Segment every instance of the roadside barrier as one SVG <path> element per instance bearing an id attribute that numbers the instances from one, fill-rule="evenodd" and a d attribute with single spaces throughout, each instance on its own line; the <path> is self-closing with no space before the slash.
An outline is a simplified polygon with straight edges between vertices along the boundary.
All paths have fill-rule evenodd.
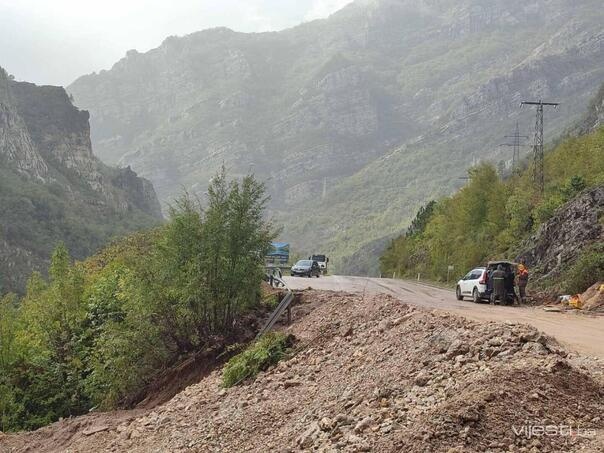
<path id="1" fill-rule="evenodd" d="M 286 289 L 287 293 L 273 312 L 262 328 L 257 335 L 256 338 L 257 339 L 272 329 L 275 324 L 281 315 L 288 309 L 288 319 L 291 319 L 291 315 L 290 306 L 293 301 L 295 296 L 291 289 L 287 285 L 281 278 L 274 276 L 272 278 L 272 283 L 276 282 L 281 285 Z"/>

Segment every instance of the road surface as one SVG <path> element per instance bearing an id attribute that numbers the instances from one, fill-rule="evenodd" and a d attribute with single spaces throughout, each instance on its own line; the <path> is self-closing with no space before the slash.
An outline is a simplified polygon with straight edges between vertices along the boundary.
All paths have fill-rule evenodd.
<path id="1" fill-rule="evenodd" d="M 542 308 L 524 307 L 494 306 L 487 304 L 475 304 L 469 300 L 457 301 L 453 291 L 401 280 L 338 276 L 328 276 L 319 278 L 284 277 L 290 289 L 304 289 L 308 288 L 369 294 L 382 293 L 391 295 L 406 303 L 430 309 L 437 309 L 461 315 L 477 321 L 519 322 L 529 324 L 547 334 L 556 338 L 567 350 L 604 359 L 604 317 L 593 317 L 579 313 L 567 313 L 545 312 Z"/>

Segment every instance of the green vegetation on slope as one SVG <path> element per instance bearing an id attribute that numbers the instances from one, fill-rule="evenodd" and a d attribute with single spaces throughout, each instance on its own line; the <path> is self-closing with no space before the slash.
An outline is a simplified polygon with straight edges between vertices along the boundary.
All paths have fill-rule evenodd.
<path id="1" fill-rule="evenodd" d="M 76 258 L 81 259 L 93 253 L 113 238 L 157 224 L 159 220 L 140 210 L 120 212 L 109 206 L 101 206 L 94 202 L 99 197 L 81 181 L 77 188 L 80 192 L 76 197 L 74 187 L 57 183 L 42 183 L 28 179 L 11 170 L 0 168 L 0 240 L 32 253 L 37 258 L 50 256 L 54 247 L 62 241 Z M 0 272 L 0 292 L 23 289 L 18 286 L 19 276 L 27 277 L 30 266 L 25 260 L 18 260 L 10 270 L 1 268 L 4 272 Z"/>
<path id="2" fill-rule="evenodd" d="M 137 234 L 119 241 L 84 262 L 72 264 L 66 248 L 60 245 L 54 252 L 47 282 L 37 273 L 31 277 L 25 297 L 20 302 L 12 294 L 3 298 L 0 307 L 0 431 L 37 428 L 63 417 L 85 413 L 92 407 L 108 409 L 128 404 L 137 393 L 168 367 L 192 353 L 228 340 L 243 312 L 259 303 L 263 268 L 263 258 L 273 237 L 272 226 L 262 218 L 266 201 L 263 186 L 248 176 L 240 182 L 228 183 L 223 172 L 214 178 L 208 194 L 208 206 L 203 211 L 189 197 L 183 197 L 172 210 L 169 223 L 152 231 Z"/>
<path id="3" fill-rule="evenodd" d="M 585 189 L 604 183 L 604 127 L 590 134 L 565 140 L 546 156 L 545 167 L 547 178 L 547 186 L 543 196 L 535 191 L 531 180 L 532 168 L 527 168 L 524 172 L 502 180 L 493 166 L 486 164 L 479 165 L 471 170 L 469 183 L 454 195 L 431 204 L 421 210 L 407 233 L 392 241 L 380 260 L 382 272 L 390 274 L 394 272 L 402 276 L 413 277 L 420 273 L 426 278 L 442 281 L 446 279 L 448 266 L 453 264 L 458 273 L 463 272 L 492 258 L 506 258 L 515 256 L 522 241 L 541 224 L 549 219 L 556 209 Z M 573 276 L 583 275 L 587 269 L 597 269 L 601 264 L 597 250 L 593 250 L 577 263 L 577 269 L 569 273 L 568 285 L 577 290 L 583 289 L 588 282 L 577 283 Z M 594 282 L 597 276 L 592 273 L 589 280 Z"/>
<path id="4" fill-rule="evenodd" d="M 223 386 L 229 388 L 242 382 L 246 379 L 253 378 L 261 371 L 278 362 L 283 358 L 292 341 L 291 337 L 282 333 L 272 332 L 263 336 L 244 351 L 230 359 L 223 371 Z"/>

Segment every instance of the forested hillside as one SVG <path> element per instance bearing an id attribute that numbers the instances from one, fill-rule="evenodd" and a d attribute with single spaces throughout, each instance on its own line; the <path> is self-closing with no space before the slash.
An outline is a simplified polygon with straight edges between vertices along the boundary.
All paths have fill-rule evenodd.
<path id="1" fill-rule="evenodd" d="M 419 273 L 426 278 L 445 281 L 449 264 L 455 267 L 455 277 L 463 274 L 473 267 L 484 264 L 488 258 L 514 259 L 536 244 L 526 240 L 552 217 L 556 210 L 588 189 L 604 185 L 604 128 L 593 123 L 587 129 L 597 129 L 586 135 L 567 138 L 545 155 L 546 189 L 543 195 L 536 190 L 532 181 L 532 164 L 519 174 L 500 176 L 492 165 L 484 164 L 474 167 L 470 172 L 470 179 L 466 186 L 450 197 L 441 199 L 421 210 L 407 233 L 392 241 L 381 259 L 382 271 L 389 274 L 395 272 L 401 276 L 415 277 Z M 578 246 L 583 248 L 575 263 L 565 263 L 552 286 L 576 292 L 583 291 L 592 283 L 604 278 L 604 252 L 601 241 L 591 244 L 548 244 L 553 252 L 562 246 L 569 249 Z M 596 223 L 604 221 L 604 208 L 599 200 L 592 208 Z"/>
<path id="2" fill-rule="evenodd" d="M 33 270 L 46 270 L 53 247 L 63 241 L 76 257 L 81 259 L 96 251 L 113 237 L 160 223 L 162 216 L 155 192 L 149 181 L 140 178 L 129 168 L 118 169 L 105 166 L 93 155 L 89 132 L 88 113 L 74 108 L 64 88 L 36 85 L 12 80 L 4 69 L 0 68 L 0 294 L 10 291 L 24 291 L 26 281 Z"/>
<path id="3" fill-rule="evenodd" d="M 242 315 L 259 304 L 260 284 L 264 275 L 263 258 L 274 235 L 271 225 L 263 219 L 266 200 L 263 186 L 250 177 L 238 182 L 228 182 L 222 172 L 214 178 L 208 194 L 207 206 L 203 209 L 186 196 L 177 202 L 166 225 L 121 239 L 84 262 L 72 262 L 65 246 L 57 247 L 52 257 L 48 280 L 35 273 L 29 281 L 26 295 L 20 300 L 12 294 L 0 299 L 0 431 L 33 429 L 65 417 L 87 413 L 91 408 L 108 409 L 131 406 L 145 396 L 144 389 L 166 369 L 193 354 L 215 349 L 219 353 L 247 327 L 240 324 Z"/>
<path id="4" fill-rule="evenodd" d="M 267 180 L 272 199 L 270 210 L 285 227 L 282 237 L 304 256 L 316 252 L 329 253 L 338 271 L 363 273 L 377 268 L 377 246 L 406 226 L 417 209 L 431 199 L 447 195 L 459 187 L 468 167 L 480 160 L 509 160 L 507 150 L 498 146 L 519 120 L 523 136 L 534 129 L 534 111 L 518 108 L 521 99 L 561 101 L 561 108 L 546 115 L 546 135 L 552 138 L 578 119 L 604 77 L 603 12 L 601 0 L 357 0 L 328 18 L 278 32 L 249 34 L 219 28 L 167 39 L 157 48 L 145 53 L 132 50 L 109 70 L 81 77 L 68 87 L 77 105 L 91 111 L 92 139 L 100 156 L 110 162 L 122 162 L 152 181 L 163 201 L 169 200 L 185 186 L 192 193 L 203 194 L 212 173 L 224 163 L 235 173 L 246 174 L 250 171 Z"/>

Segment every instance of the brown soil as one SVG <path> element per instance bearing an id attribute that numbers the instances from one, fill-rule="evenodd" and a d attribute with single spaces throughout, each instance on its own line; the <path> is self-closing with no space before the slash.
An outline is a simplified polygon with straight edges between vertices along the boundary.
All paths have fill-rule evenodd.
<path id="1" fill-rule="evenodd" d="M 260 374 L 255 381 L 226 390 L 220 388 L 220 372 L 215 370 L 154 410 L 96 414 L 60 422 L 35 432 L 0 437 L 0 451 L 14 452 L 165 451 L 176 452 L 295 451 L 456 452 L 511 451 L 542 452 L 567 451 L 603 451 L 604 445 L 604 365 L 598 360 L 568 354 L 553 340 L 527 325 L 514 323 L 476 322 L 459 316 L 409 306 L 386 295 L 364 295 L 311 291 L 302 296 L 302 304 L 294 308 L 294 324 L 284 329 L 299 339 L 291 358 Z M 529 438 L 524 428 L 545 425 L 554 429 L 561 424 L 583 429 L 581 436 L 537 435 Z"/>
<path id="2" fill-rule="evenodd" d="M 581 299 L 583 303 L 583 310 L 590 312 L 598 312 L 600 313 L 604 312 L 604 282 L 598 282 L 581 295 Z"/>

